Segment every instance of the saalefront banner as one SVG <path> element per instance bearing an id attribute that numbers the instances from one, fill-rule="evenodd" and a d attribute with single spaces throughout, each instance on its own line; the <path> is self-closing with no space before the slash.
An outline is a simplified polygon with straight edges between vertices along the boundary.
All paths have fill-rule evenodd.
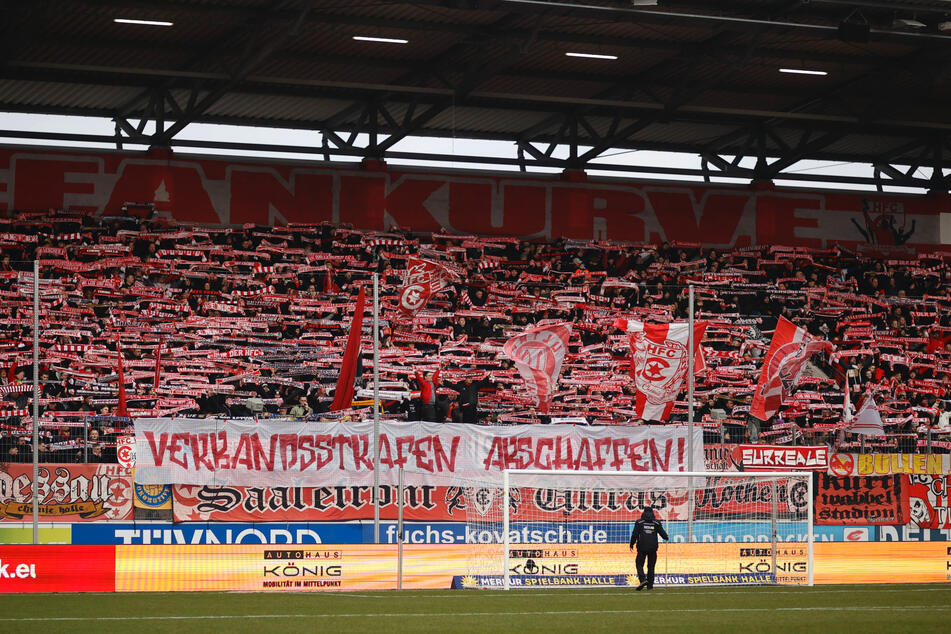
<path id="1" fill-rule="evenodd" d="M 177 522 L 212 521 L 235 522 L 286 521 L 329 522 L 373 520 L 372 486 L 272 487 L 175 485 L 174 490 L 174 517 Z M 539 521 L 557 524 L 564 522 L 567 514 L 573 522 L 631 522 L 650 506 L 664 522 L 688 519 L 689 492 L 685 489 L 619 489 L 608 491 L 573 489 L 566 483 L 565 488 L 514 487 L 509 502 L 512 522 Z M 807 484 L 803 481 L 778 478 L 774 481 L 740 482 L 722 478 L 707 478 L 707 487 L 695 492 L 697 518 L 746 519 L 771 512 L 773 495 L 777 495 L 779 517 L 785 519 L 805 517 L 808 500 Z M 489 487 L 410 485 L 405 487 L 403 513 L 406 521 L 463 522 L 499 516 L 500 491 Z M 380 517 L 385 520 L 396 520 L 398 511 L 397 487 L 385 486 L 380 489 Z"/>
<path id="2" fill-rule="evenodd" d="M 320 423 L 285 421 L 143 418 L 135 421 L 137 466 L 134 480 L 140 484 L 184 484 L 208 486 L 272 486 L 305 487 L 365 485 L 373 484 L 373 422 Z M 549 426 L 486 427 L 464 424 L 410 423 L 382 422 L 380 440 L 380 483 L 395 484 L 401 467 L 409 484 L 456 485 L 467 478 L 476 483 L 499 478 L 503 469 L 525 469 L 591 471 L 686 471 L 688 463 L 688 428 L 684 426 L 647 427 Z M 695 429 L 692 447 L 694 464 L 703 464 L 702 429 Z M 642 486 L 652 486 L 645 478 Z"/>

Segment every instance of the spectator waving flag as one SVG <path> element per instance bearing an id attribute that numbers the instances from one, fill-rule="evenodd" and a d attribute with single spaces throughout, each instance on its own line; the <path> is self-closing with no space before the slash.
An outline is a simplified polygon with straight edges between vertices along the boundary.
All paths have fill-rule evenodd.
<path id="1" fill-rule="evenodd" d="M 613 325 L 631 334 L 630 341 L 632 352 L 632 372 L 636 388 L 635 411 L 638 418 L 652 420 L 667 420 L 689 369 L 688 350 L 690 322 L 673 322 L 665 324 L 653 324 L 618 318 Z M 694 325 L 694 372 L 701 372 L 705 366 L 699 343 L 707 327 L 707 321 L 696 321 Z"/>
<path id="2" fill-rule="evenodd" d="M 411 315 L 425 306 L 431 297 L 445 287 L 450 280 L 456 277 L 454 273 L 442 264 L 428 260 L 411 257 L 407 259 L 407 267 L 404 274 L 403 284 L 399 294 L 399 308 L 403 313 Z"/>
<path id="3" fill-rule="evenodd" d="M 791 393 L 793 388 L 798 382 L 804 368 L 810 357 L 815 353 L 831 351 L 833 347 L 829 342 L 812 336 L 783 317 L 780 317 L 764 362 L 754 393 L 750 414 L 759 419 L 765 421 L 775 415 L 782 403 Z"/>
<path id="4" fill-rule="evenodd" d="M 533 328 L 511 338 L 504 344 L 503 352 L 515 362 L 517 368 L 527 384 L 534 393 L 539 412 L 544 414 L 549 412 L 554 391 L 561 369 L 571 332 L 571 325 L 567 323 L 559 323 Z"/>

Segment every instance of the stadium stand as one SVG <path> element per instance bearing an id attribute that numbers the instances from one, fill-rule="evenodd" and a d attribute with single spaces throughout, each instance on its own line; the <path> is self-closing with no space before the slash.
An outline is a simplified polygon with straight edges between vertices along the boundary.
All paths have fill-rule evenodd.
<path id="1" fill-rule="evenodd" d="M 845 451 L 859 447 L 857 438 L 835 427 L 842 419 L 846 373 L 854 406 L 868 388 L 888 395 L 879 405 L 888 435 L 865 441 L 867 450 L 946 452 L 951 445 L 948 344 L 951 340 L 949 253 L 922 253 L 910 260 L 881 260 L 839 247 L 825 250 L 771 246 L 712 251 L 695 244 L 618 244 L 569 240 L 543 244 L 508 238 L 364 231 L 331 224 L 241 227 L 171 226 L 158 219 L 107 217 L 52 211 L 35 213 L 10 212 L 2 222 L 0 274 L 2 305 L 0 447 L 4 462 L 32 461 L 27 429 L 32 382 L 32 259 L 41 262 L 41 461 L 114 462 L 116 438 L 130 422 L 119 409 L 117 343 L 121 345 L 129 416 L 295 417 L 318 421 L 349 420 L 370 415 L 372 330 L 365 319 L 354 407 L 329 412 L 358 288 L 380 272 L 382 405 L 387 418 L 415 420 L 427 409 L 419 406 L 415 372 L 441 370 L 433 414 L 436 421 L 494 425 L 546 423 L 583 415 L 589 424 L 658 424 L 634 418 L 628 337 L 612 325 L 618 315 L 657 322 L 686 317 L 688 284 L 695 285 L 698 318 L 710 321 L 702 343 L 708 369 L 696 379 L 697 415 L 710 442 L 825 443 Z M 838 346 L 827 362 L 814 357 L 806 377 L 778 415 L 762 426 L 747 414 L 763 356 L 780 315 Z M 551 413 L 533 414 L 518 386 L 522 379 L 500 350 L 510 330 L 566 320 L 575 326 Z M 396 309 L 405 261 L 411 254 L 443 262 L 459 276 L 411 319 L 402 318 Z M 669 423 L 685 421 L 688 411 L 682 395 Z"/>

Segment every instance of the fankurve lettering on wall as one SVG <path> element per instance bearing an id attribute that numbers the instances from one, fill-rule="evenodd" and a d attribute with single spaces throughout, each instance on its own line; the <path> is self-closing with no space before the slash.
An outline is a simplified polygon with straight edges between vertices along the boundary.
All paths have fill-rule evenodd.
<path id="1" fill-rule="evenodd" d="M 791 246 L 826 247 L 830 244 L 935 247 L 939 237 L 939 215 L 949 203 L 935 198 L 888 196 L 790 190 L 641 183 L 619 180 L 490 174 L 430 173 L 384 169 L 216 160 L 167 153 L 144 154 L 60 152 L 24 148 L 0 150 L 0 209 L 37 210 L 51 208 L 79 209 L 97 213 L 117 213 L 126 202 L 151 203 L 160 211 L 182 221 L 234 224 L 254 223 L 267 224 L 347 222 L 364 229 L 386 229 L 395 224 L 417 231 L 438 231 L 551 239 L 557 237 L 641 242 L 678 241 L 717 247 L 780 243 Z"/>

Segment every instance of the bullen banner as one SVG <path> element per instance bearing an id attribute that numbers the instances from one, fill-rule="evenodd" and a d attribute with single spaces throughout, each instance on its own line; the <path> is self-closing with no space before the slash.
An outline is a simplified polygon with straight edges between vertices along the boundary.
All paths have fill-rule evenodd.
<path id="1" fill-rule="evenodd" d="M 293 421 L 205 420 L 161 418 L 143 418 L 135 421 L 137 466 L 134 480 L 140 484 L 186 484 L 206 486 L 243 486 L 308 487 L 370 485 L 373 481 L 373 423 L 369 421 L 325 424 Z M 688 459 L 687 426 L 644 427 L 552 426 L 485 427 L 465 424 L 405 423 L 381 423 L 380 446 L 381 484 L 396 484 L 400 467 L 404 470 L 407 484 L 459 485 L 463 480 L 499 482 L 504 469 L 644 471 L 687 471 Z M 695 464 L 703 464 L 702 430 L 697 428 L 692 443 Z M 642 479 L 644 487 L 661 477 Z"/>
<path id="2" fill-rule="evenodd" d="M 0 521 L 28 521 L 32 519 L 34 490 L 39 492 L 39 505 L 38 510 L 41 522 L 59 522 L 72 523 L 86 521 L 123 520 L 131 519 L 133 515 L 133 496 L 131 471 L 116 464 L 42 464 L 39 468 L 37 481 L 34 486 L 32 464 L 0 464 Z"/>
<path id="3" fill-rule="evenodd" d="M 829 473 L 833 475 L 852 476 L 906 474 L 913 475 L 951 475 L 951 454 L 908 454 L 886 453 L 857 454 L 852 453 L 833 453 L 829 462 Z"/>

